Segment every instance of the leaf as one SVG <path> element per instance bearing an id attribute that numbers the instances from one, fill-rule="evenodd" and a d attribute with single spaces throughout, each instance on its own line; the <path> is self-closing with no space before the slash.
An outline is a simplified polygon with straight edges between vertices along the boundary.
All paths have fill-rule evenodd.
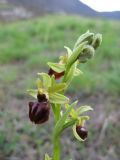
<path id="1" fill-rule="evenodd" d="M 70 115 L 71 117 L 76 119 L 78 116 L 78 115 L 74 108 L 73 108 L 70 113 Z M 70 106 L 74 106 L 75 107 L 78 102 L 79 101 L 77 101 L 73 102 Z"/>
<path id="2" fill-rule="evenodd" d="M 63 125 L 61 132 L 67 128 L 74 125 L 76 123 L 77 119 L 74 119 L 70 120 Z"/>
<path id="3" fill-rule="evenodd" d="M 93 108 L 89 106 L 82 106 L 78 108 L 77 111 L 78 114 L 81 114 L 85 112 L 93 110 Z"/>
<path id="4" fill-rule="evenodd" d="M 68 62 L 66 68 L 67 71 L 71 66 L 71 64 L 72 66 L 74 62 L 75 63 L 79 57 L 82 51 L 84 46 L 87 42 L 86 41 L 82 43 L 76 48 L 75 49 L 70 57 L 69 56 Z"/>
<path id="5" fill-rule="evenodd" d="M 72 51 L 69 47 L 65 46 L 63 47 L 67 50 L 68 56 L 69 57 L 70 57 L 72 53 Z"/>
<path id="6" fill-rule="evenodd" d="M 28 95 L 30 95 L 35 98 L 37 99 L 37 96 L 38 90 L 29 89 L 29 90 L 26 91 L 30 94 Z"/>
<path id="7" fill-rule="evenodd" d="M 45 73 L 38 73 L 38 75 L 42 76 L 43 80 L 43 85 L 47 90 L 51 85 L 51 79 L 49 75 Z"/>
<path id="8" fill-rule="evenodd" d="M 76 124 L 74 124 L 72 130 L 73 128 L 73 133 L 76 139 L 80 141 L 84 141 L 84 140 L 80 138 L 76 131 Z"/>
<path id="9" fill-rule="evenodd" d="M 67 103 L 69 100 L 67 97 L 61 94 L 57 93 L 50 93 L 49 95 L 50 103 L 63 104 Z"/>
<path id="10" fill-rule="evenodd" d="M 55 127 L 55 131 L 54 135 L 57 136 L 60 134 L 65 123 L 65 122 L 69 115 L 74 106 L 74 105 L 69 106 L 68 104 L 69 107 L 68 108 L 61 118 L 60 118 Z"/>
<path id="11" fill-rule="evenodd" d="M 45 155 L 45 160 L 52 160 L 52 157 L 51 159 L 47 153 Z"/>
<path id="12" fill-rule="evenodd" d="M 58 73 L 60 73 L 64 71 L 65 69 L 65 64 L 55 63 L 48 62 L 48 64 L 47 62 L 48 66 Z"/>
<path id="13" fill-rule="evenodd" d="M 76 67 L 76 64 L 73 64 L 69 71 L 67 73 L 65 77 L 64 75 L 64 82 L 68 83 L 66 84 L 69 85 L 72 80 L 73 79 Z"/>
<path id="14" fill-rule="evenodd" d="M 49 89 L 49 93 L 50 91 L 51 93 L 63 91 L 66 87 L 66 83 L 59 83 L 61 84 L 56 84 L 52 85 Z"/>

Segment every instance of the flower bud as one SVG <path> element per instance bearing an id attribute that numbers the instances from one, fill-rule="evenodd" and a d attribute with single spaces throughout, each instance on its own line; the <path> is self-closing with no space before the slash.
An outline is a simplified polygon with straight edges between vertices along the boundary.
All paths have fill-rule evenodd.
<path id="1" fill-rule="evenodd" d="M 64 71 L 59 73 L 55 71 L 51 68 L 50 68 L 48 73 L 50 76 L 54 75 L 55 77 L 55 79 L 59 79 L 64 75 Z"/>
<path id="2" fill-rule="evenodd" d="M 92 46 L 88 45 L 86 45 L 83 49 L 79 57 L 79 60 L 82 64 L 83 63 L 87 62 L 87 60 L 92 58 L 94 56 L 95 52 L 94 48 Z"/>
<path id="3" fill-rule="evenodd" d="M 94 49 L 97 49 L 100 45 L 102 41 L 102 35 L 98 33 L 98 34 L 95 35 L 93 39 L 92 45 Z"/>
<path id="4" fill-rule="evenodd" d="M 88 134 L 88 132 L 86 128 L 82 126 L 77 125 L 76 127 L 76 131 L 80 138 L 84 140 L 87 138 Z"/>
<path id="5" fill-rule="evenodd" d="M 91 44 L 93 40 L 94 34 L 95 33 L 90 33 L 88 30 L 87 32 L 83 34 L 80 36 L 75 44 L 74 49 L 80 45 L 82 43 L 86 41 L 89 42 L 86 44 Z"/>
<path id="6" fill-rule="evenodd" d="M 41 124 L 45 122 L 49 119 L 50 109 L 50 105 L 48 101 L 44 101 L 42 102 L 29 102 L 29 116 L 30 120 L 36 124 Z"/>

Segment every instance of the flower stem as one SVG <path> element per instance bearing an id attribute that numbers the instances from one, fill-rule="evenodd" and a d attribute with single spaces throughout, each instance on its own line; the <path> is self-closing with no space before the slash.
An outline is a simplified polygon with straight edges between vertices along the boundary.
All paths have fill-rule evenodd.
<path id="1" fill-rule="evenodd" d="M 60 136 L 56 136 L 53 131 L 53 160 L 60 160 Z M 55 122 L 55 127 L 60 118 L 60 107 L 62 107 L 58 104 L 53 104 L 52 107 L 54 112 Z"/>
<path id="2" fill-rule="evenodd" d="M 53 160 L 60 160 L 60 137 L 54 137 L 53 140 Z"/>

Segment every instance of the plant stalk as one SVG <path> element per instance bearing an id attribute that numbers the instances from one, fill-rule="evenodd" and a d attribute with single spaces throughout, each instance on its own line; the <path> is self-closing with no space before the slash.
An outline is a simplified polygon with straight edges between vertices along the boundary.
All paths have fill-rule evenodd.
<path id="1" fill-rule="evenodd" d="M 53 140 L 53 160 L 60 160 L 60 137 L 54 137 Z"/>
<path id="2" fill-rule="evenodd" d="M 57 136 L 56 138 L 56 134 L 55 136 L 53 131 L 53 160 L 60 160 L 60 136 Z M 60 107 L 62 107 L 58 104 L 52 104 L 52 106 L 54 114 L 55 122 L 55 127 L 57 123 L 59 121 L 60 115 Z"/>

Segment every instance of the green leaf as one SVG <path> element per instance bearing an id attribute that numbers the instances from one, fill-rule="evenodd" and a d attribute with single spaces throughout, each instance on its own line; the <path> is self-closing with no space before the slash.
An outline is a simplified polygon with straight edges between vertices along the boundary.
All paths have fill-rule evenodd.
<path id="1" fill-rule="evenodd" d="M 60 73 L 64 71 L 65 69 L 65 64 L 55 63 L 48 62 L 48 64 L 47 62 L 48 66 L 58 73 Z"/>
<path id="2" fill-rule="evenodd" d="M 42 76 L 43 80 L 43 85 L 47 90 L 51 85 L 51 79 L 49 75 L 45 73 L 38 73 L 38 75 Z"/>
<path id="3" fill-rule="evenodd" d="M 74 106 L 74 105 L 69 106 L 68 104 L 69 108 L 68 106 L 66 111 L 61 118 L 60 118 L 55 127 L 55 131 L 54 135 L 57 136 L 60 134 L 65 123 L 65 122 L 69 115 Z"/>
<path id="4" fill-rule="evenodd" d="M 47 153 L 45 155 L 45 160 L 52 160 L 52 157 L 51 159 Z"/>
<path id="5" fill-rule="evenodd" d="M 61 83 L 59 84 L 55 84 L 50 87 L 48 92 L 52 93 L 57 92 L 63 91 L 66 87 L 66 83 Z"/>
<path id="6" fill-rule="evenodd" d="M 50 93 L 49 95 L 50 103 L 63 104 L 67 103 L 69 100 L 67 97 L 61 94 L 57 93 Z"/>
<path id="7" fill-rule="evenodd" d="M 73 63 L 75 63 L 79 57 L 83 49 L 84 45 L 88 44 L 87 43 L 86 41 L 82 43 L 76 48 L 75 49 L 70 57 L 69 56 L 68 62 L 66 68 L 66 70 L 70 70 L 68 69 L 72 66 L 70 65 L 73 65 Z"/>
<path id="8" fill-rule="evenodd" d="M 28 95 L 30 95 L 35 98 L 37 99 L 38 90 L 37 90 L 30 89 L 26 91 L 30 94 Z"/>
<path id="9" fill-rule="evenodd" d="M 78 108 L 77 111 L 78 115 L 83 113 L 89 111 L 93 110 L 93 108 L 89 106 L 82 106 Z"/>
<path id="10" fill-rule="evenodd" d="M 76 139 L 80 141 L 84 141 L 84 140 L 80 138 L 76 131 L 76 124 L 74 124 L 72 130 L 73 128 L 73 133 Z"/>
<path id="11" fill-rule="evenodd" d="M 68 56 L 69 57 L 70 57 L 72 53 L 72 51 L 69 47 L 65 46 L 63 47 L 67 50 Z"/>
<path id="12" fill-rule="evenodd" d="M 77 101 L 73 102 L 70 106 L 73 106 L 73 108 L 70 113 L 70 116 L 75 119 L 77 119 L 78 115 L 74 108 L 75 108 L 75 107 L 78 102 L 79 101 Z"/>
<path id="13" fill-rule="evenodd" d="M 71 121 L 71 119 L 65 123 L 62 128 L 61 132 L 67 128 L 74 125 L 77 121 L 77 119 L 72 119 Z"/>
<path id="14" fill-rule="evenodd" d="M 65 75 L 63 80 L 66 84 L 67 82 L 67 85 L 69 85 L 73 78 L 75 73 L 76 65 L 77 64 L 73 64 L 69 71 L 66 73 L 66 77 Z"/>

